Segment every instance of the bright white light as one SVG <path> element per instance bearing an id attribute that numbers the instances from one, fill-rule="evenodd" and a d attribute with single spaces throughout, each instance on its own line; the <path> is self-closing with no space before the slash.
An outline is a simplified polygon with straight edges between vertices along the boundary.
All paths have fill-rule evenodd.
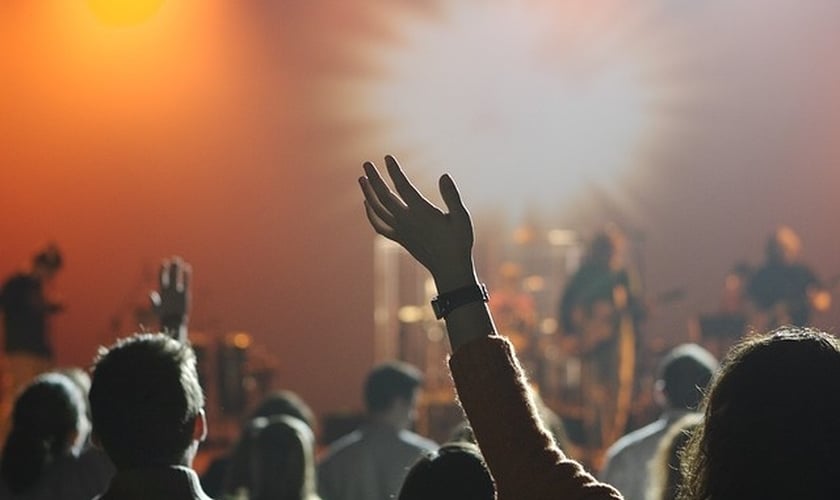
<path id="1" fill-rule="evenodd" d="M 367 140 L 396 153 L 409 165 L 421 164 L 431 172 L 450 171 L 470 189 L 469 194 L 497 201 L 504 196 L 517 205 L 554 204 L 588 182 L 601 182 L 635 166 L 656 129 L 654 97 L 657 87 L 649 78 L 651 54 L 640 49 L 640 42 L 627 47 L 627 37 L 618 36 L 622 27 L 602 23 L 602 31 L 581 28 L 554 4 L 519 1 L 479 2 L 461 0 L 441 2 L 436 16 L 392 12 L 384 13 L 400 40 L 370 41 L 363 48 L 365 63 L 381 70 L 343 82 L 341 105 L 346 121 L 380 125 Z"/>

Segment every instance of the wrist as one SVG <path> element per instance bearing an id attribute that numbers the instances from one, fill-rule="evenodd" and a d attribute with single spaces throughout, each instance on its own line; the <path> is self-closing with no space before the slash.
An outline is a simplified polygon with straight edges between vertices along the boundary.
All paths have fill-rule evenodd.
<path id="1" fill-rule="evenodd" d="M 456 266 L 432 273 L 436 288 L 439 295 L 465 287 L 480 284 L 472 261 L 460 266 Z"/>
<path id="2" fill-rule="evenodd" d="M 169 327 L 163 326 L 161 332 L 176 340 L 182 342 L 187 342 L 188 338 L 188 328 L 186 324 L 182 324 L 178 326 Z"/>
<path id="3" fill-rule="evenodd" d="M 181 314 L 171 314 L 171 315 L 160 316 L 160 323 L 162 328 L 166 328 L 172 330 L 176 330 L 188 323 L 188 316 Z"/>
<path id="4" fill-rule="evenodd" d="M 431 304 L 437 319 L 444 319 L 456 309 L 474 303 L 479 302 L 486 303 L 489 299 L 489 295 L 486 287 L 483 283 L 476 285 L 469 285 L 439 295 L 432 300 Z"/>

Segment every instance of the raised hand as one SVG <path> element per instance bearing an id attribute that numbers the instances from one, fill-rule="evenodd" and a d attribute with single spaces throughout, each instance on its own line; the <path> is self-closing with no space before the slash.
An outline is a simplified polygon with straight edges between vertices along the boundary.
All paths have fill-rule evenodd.
<path id="1" fill-rule="evenodd" d="M 472 248 L 474 240 L 473 228 L 470 216 L 451 177 L 447 174 L 440 177 L 439 184 L 440 192 L 448 210 L 447 214 L 427 200 L 413 185 L 404 173 L 394 157 L 388 155 L 385 159 L 388 174 L 393 182 L 396 194 L 390 189 L 372 162 L 366 162 L 363 167 L 365 174 L 359 180 L 365 199 L 366 216 L 377 233 L 400 244 L 417 260 L 430 271 L 436 282 L 439 292 L 448 291 L 476 281 L 472 257 Z"/>
<path id="2" fill-rule="evenodd" d="M 150 298 L 155 314 L 159 317 L 161 329 L 167 331 L 176 338 L 180 340 L 186 340 L 186 330 L 191 302 L 190 282 L 192 270 L 190 265 L 178 256 L 162 261 L 159 277 L 159 290 L 150 293 Z"/>

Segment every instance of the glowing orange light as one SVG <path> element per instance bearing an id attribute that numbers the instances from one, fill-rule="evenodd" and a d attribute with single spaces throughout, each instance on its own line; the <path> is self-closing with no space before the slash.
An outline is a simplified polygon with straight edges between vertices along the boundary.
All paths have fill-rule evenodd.
<path id="1" fill-rule="evenodd" d="M 252 338 L 250 334 L 246 332 L 237 332 L 231 335 L 231 342 L 233 346 L 239 349 L 245 349 L 249 348 L 252 342 Z"/>
<path id="2" fill-rule="evenodd" d="M 164 0 L 88 0 L 88 5 L 97 18 L 103 23 L 110 26 L 132 26 L 140 24 L 149 20 L 160 10 Z"/>

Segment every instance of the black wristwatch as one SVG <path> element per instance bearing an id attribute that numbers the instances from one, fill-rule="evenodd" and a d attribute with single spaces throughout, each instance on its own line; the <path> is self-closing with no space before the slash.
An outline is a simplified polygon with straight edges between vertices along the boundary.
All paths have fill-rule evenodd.
<path id="1" fill-rule="evenodd" d="M 431 302 L 433 310 L 437 319 L 443 319 L 456 308 L 475 302 L 489 302 L 489 295 L 486 286 L 481 283 L 458 288 L 452 291 L 441 294 L 434 298 Z"/>

